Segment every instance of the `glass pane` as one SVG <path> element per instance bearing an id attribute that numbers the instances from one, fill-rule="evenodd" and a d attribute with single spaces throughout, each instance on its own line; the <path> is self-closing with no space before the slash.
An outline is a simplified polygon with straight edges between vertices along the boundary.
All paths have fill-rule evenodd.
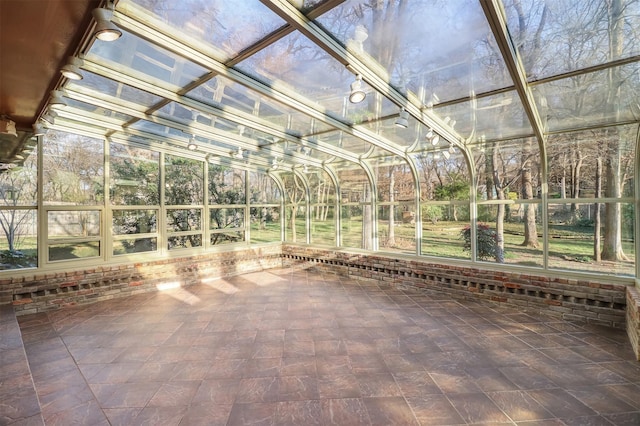
<path id="1" fill-rule="evenodd" d="M 521 203 L 499 205 L 478 205 L 477 251 L 478 260 L 493 262 L 499 262 L 502 254 L 504 263 L 531 266 L 542 266 L 543 262 L 542 239 L 542 230 L 538 220 L 533 222 L 533 228 L 529 229 L 525 220 L 525 213 L 533 214 L 536 218 L 540 218 L 540 205 Z M 503 249 L 499 247 L 500 236 L 497 229 L 496 223 L 502 216 L 503 233 L 502 231 Z M 534 213 L 529 210 L 529 206 L 533 209 Z M 537 240 L 537 244 L 531 243 Z M 467 237 L 471 234 L 467 233 Z"/>
<path id="2" fill-rule="evenodd" d="M 206 69 L 155 44 L 122 30 L 122 36 L 114 41 L 104 42 L 97 39 L 86 56 L 87 59 L 101 63 L 136 78 L 169 90 L 176 91 L 201 77 L 207 73 Z"/>
<path id="3" fill-rule="evenodd" d="M 573 204 L 549 204 L 549 253 L 548 260 L 550 268 L 595 272 L 599 274 L 633 276 L 635 272 L 635 249 L 634 232 L 635 210 L 633 204 L 621 203 L 597 203 Z M 560 219 L 573 209 L 577 209 L 580 220 L 572 223 Z M 596 225 L 599 221 L 599 231 L 596 235 Z M 595 253 L 599 253 L 600 259 L 595 258 Z"/>
<path id="4" fill-rule="evenodd" d="M 166 217 L 167 223 L 167 231 L 171 232 L 194 231 L 202 229 L 201 224 L 201 209 L 167 209 L 167 213 Z"/>
<path id="5" fill-rule="evenodd" d="M 435 2 L 427 0 L 371 2 L 367 0 L 349 0 L 317 19 L 320 23 L 349 48 L 351 52 L 365 59 L 371 58 L 387 72 L 393 85 L 403 92 L 411 91 L 416 94 L 431 97 L 437 91 L 437 97 L 442 101 L 455 99 L 469 95 L 471 91 L 480 93 L 512 85 L 505 66 L 500 56 L 493 36 L 479 2 L 472 0 L 457 0 L 442 2 Z"/>
<path id="6" fill-rule="evenodd" d="M 541 186 L 540 156 L 537 142 L 533 137 L 506 142 L 496 142 L 480 145 L 473 151 L 478 177 L 478 200 L 487 200 L 502 199 L 506 200 L 525 199 L 532 199 L 540 196 Z"/>
<path id="7" fill-rule="evenodd" d="M 363 210 L 362 206 L 356 205 L 349 206 L 341 206 L 341 238 L 342 236 L 341 246 L 352 248 L 362 248 L 363 244 Z"/>
<path id="8" fill-rule="evenodd" d="M 157 232 L 157 210 L 113 210 L 112 215 L 112 234 L 115 235 L 136 234 L 153 233 Z"/>
<path id="9" fill-rule="evenodd" d="M 406 205 L 391 204 L 378 206 L 378 238 L 380 251 L 391 252 L 398 252 L 410 254 L 415 254 L 416 250 L 415 235 L 415 221 L 411 214 L 405 215 L 405 213 L 411 213 L 411 205 Z"/>
<path id="10" fill-rule="evenodd" d="M 0 270 L 37 267 L 37 212 L 33 210 L 0 209 L 0 221 L 3 231 L 0 235 Z"/>
<path id="11" fill-rule="evenodd" d="M 470 251 L 464 249 L 464 244 L 463 231 L 469 228 L 470 217 L 469 212 L 469 204 L 452 204 L 446 205 L 422 204 L 421 208 L 422 220 L 422 239 L 421 246 L 422 254 L 425 255 L 449 258 L 470 259 Z"/>
<path id="12" fill-rule="evenodd" d="M 297 93 L 304 93 L 309 103 L 316 103 L 315 109 L 325 110 L 332 116 L 342 118 L 352 123 L 365 121 L 365 117 L 378 118 L 398 111 L 397 107 L 387 99 L 373 92 L 369 86 L 363 82 L 364 90 L 370 92 L 367 101 L 355 104 L 348 101 L 350 85 L 356 77 L 336 60 L 323 50 L 297 31 L 286 36 L 238 64 L 237 68 L 247 74 L 268 83 L 284 83 Z"/>
<path id="13" fill-rule="evenodd" d="M 309 201 L 313 204 L 332 204 L 336 202 L 335 191 L 335 186 L 333 182 L 330 178 L 327 172 L 317 169 L 315 173 L 310 173 L 306 176 L 309 182 L 311 200 Z"/>
<path id="14" fill-rule="evenodd" d="M 244 228 L 244 208 L 230 208 L 226 209 L 210 209 L 210 229 L 239 228 Z"/>
<path id="15" fill-rule="evenodd" d="M 359 138 L 347 134 L 341 131 L 334 131 L 316 136 L 317 140 L 329 145 L 343 149 L 354 154 L 360 155 L 368 152 L 371 148 L 371 144 L 368 143 Z"/>
<path id="16" fill-rule="evenodd" d="M 251 215 L 251 243 L 268 242 L 277 242 L 281 241 L 281 232 L 280 209 L 276 207 L 253 207 L 250 209 Z"/>
<path id="17" fill-rule="evenodd" d="M 293 243 L 297 242 L 306 243 L 306 205 L 287 205 L 285 208 L 285 240 Z"/>
<path id="18" fill-rule="evenodd" d="M 111 204 L 116 205 L 159 205 L 159 156 L 157 152 L 114 143 L 110 143 L 110 172 Z"/>
<path id="19" fill-rule="evenodd" d="M 51 130 L 44 137 L 43 154 L 44 152 L 43 163 L 44 183 L 43 192 L 44 201 L 48 203 L 63 203 L 69 205 L 93 205 L 102 203 L 104 196 L 104 145 L 103 141 L 83 136 Z"/>
<path id="20" fill-rule="evenodd" d="M 184 205 L 203 204 L 204 200 L 203 188 L 204 184 L 204 163 L 200 161 L 167 155 L 165 158 L 165 203 L 168 205 Z"/>
<path id="21" fill-rule="evenodd" d="M 631 125 L 563 134 L 551 135 L 548 140 L 549 174 L 549 198 L 570 199 L 605 197 L 610 198 L 634 197 L 633 177 L 635 172 L 635 148 L 638 129 L 636 125 Z M 565 220 L 572 221 L 580 217 L 565 216 Z M 571 213 L 577 213 L 576 209 L 572 208 Z M 595 194 L 598 187 L 600 188 L 599 194 Z M 600 172 L 598 166 L 599 162 L 601 166 Z"/>
<path id="22" fill-rule="evenodd" d="M 311 243 L 315 244 L 324 245 L 336 246 L 336 226 L 335 209 L 333 206 L 321 205 L 316 205 L 311 207 Z"/>
<path id="23" fill-rule="evenodd" d="M 82 80 L 68 80 L 66 87 L 72 90 L 77 90 L 83 93 L 87 93 L 96 98 L 108 101 L 113 101 L 112 97 L 126 104 L 138 110 L 143 111 L 147 108 L 158 103 L 163 98 L 122 83 L 118 82 L 84 70 L 82 72 L 84 76 Z"/>
<path id="24" fill-rule="evenodd" d="M 170 250 L 200 247 L 202 246 L 202 236 L 198 234 L 199 235 L 190 235 L 176 236 L 172 236 L 168 238 L 168 249 Z"/>
<path id="25" fill-rule="evenodd" d="M 47 215 L 48 219 L 48 239 L 76 237 L 95 237 L 100 235 L 100 211 L 49 211 Z"/>
<path id="26" fill-rule="evenodd" d="M 376 179 L 378 190 L 378 201 L 382 202 L 415 201 L 415 185 L 412 173 L 408 165 L 404 160 L 394 156 L 390 156 L 375 160 L 370 163 L 376 175 Z"/>
<path id="27" fill-rule="evenodd" d="M 274 125 L 284 127 L 288 133 L 298 135 L 305 135 L 313 132 L 324 131 L 331 127 L 277 101 L 263 96 L 247 87 L 221 76 L 216 77 L 197 87 L 185 95 L 210 105 L 231 111 L 235 110 L 254 115 L 266 120 Z"/>
<path id="28" fill-rule="evenodd" d="M 245 192 L 246 184 L 246 171 L 240 170 L 226 166 L 209 164 L 209 205 L 220 204 L 246 204 Z"/>
<path id="29" fill-rule="evenodd" d="M 286 222 L 285 220 L 286 241 L 293 242 L 306 242 L 306 212 L 307 204 L 305 186 L 301 179 L 293 173 L 282 173 L 281 177 L 284 184 L 285 192 L 285 201 L 286 205 L 285 210 Z"/>
<path id="30" fill-rule="evenodd" d="M 48 255 L 50 261 L 70 260 L 84 258 L 96 257 L 100 256 L 100 242 L 95 241 L 95 242 L 72 243 L 66 244 L 55 244 L 49 245 Z"/>
<path id="31" fill-rule="evenodd" d="M 446 148 L 439 150 L 434 150 L 430 152 L 424 152 L 414 155 L 415 162 L 420 182 L 420 197 L 421 201 L 433 200 L 440 201 L 452 201 L 469 200 L 470 190 L 470 178 L 467 163 L 462 153 L 457 148 Z"/>
<path id="32" fill-rule="evenodd" d="M 605 70 L 584 74 L 537 85 L 533 87 L 536 103 L 542 117 L 547 117 L 546 125 L 549 131 L 570 130 L 582 127 L 637 120 L 640 112 L 638 105 L 638 98 L 640 98 L 640 82 L 637 77 L 638 73 L 638 62 Z"/>
<path id="33" fill-rule="evenodd" d="M 251 171 L 250 174 L 250 204 L 279 204 L 281 199 L 281 192 L 274 180 L 270 176 L 265 173 Z"/>
<path id="34" fill-rule="evenodd" d="M 64 108 L 68 111 L 74 109 L 92 113 L 104 118 L 109 123 L 120 125 L 122 125 L 131 120 L 133 116 L 122 113 L 96 105 L 72 99 L 66 99 L 68 107 Z"/>
<path id="35" fill-rule="evenodd" d="M 458 133 L 467 140 L 475 136 L 476 140 L 484 139 L 488 140 L 512 138 L 533 135 L 533 130 L 524 110 L 520 99 L 515 91 L 507 92 L 468 101 L 435 108 L 433 110 L 435 114 L 448 123 Z"/>
<path id="36" fill-rule="evenodd" d="M 153 237 L 144 237 L 146 238 L 141 238 L 117 240 L 113 241 L 113 255 L 120 255 L 134 253 L 140 253 L 153 251 L 157 251 L 157 238 Z"/>
<path id="37" fill-rule="evenodd" d="M 509 33 L 524 59 L 525 69 L 531 81 L 635 55 L 640 53 L 637 30 L 640 26 L 640 3 L 633 0 L 623 0 L 613 3 L 604 1 L 588 2 L 581 0 L 530 0 L 518 1 L 510 0 L 504 2 L 508 21 Z"/>
<path id="38" fill-rule="evenodd" d="M 0 170 L 0 206 L 35 206 L 37 202 L 37 139 L 29 139 L 20 154 L 24 159 L 17 163 L 3 164 L 4 168 Z M 0 143 L 0 155 L 2 155 L 3 148 Z"/>
<path id="39" fill-rule="evenodd" d="M 132 10 L 137 14 L 146 15 L 146 19 L 154 19 L 170 26 L 164 30 L 173 36 L 189 44 L 191 40 L 196 40 L 200 43 L 205 43 L 204 50 L 218 60 L 224 62 L 234 57 L 240 52 L 284 24 L 284 21 L 257 0 L 244 0 L 240 3 L 226 0 L 212 0 L 204 2 L 200 0 L 182 0 L 178 2 L 171 0 L 130 0 L 118 2 L 118 10 Z"/>
<path id="40" fill-rule="evenodd" d="M 353 166 L 349 164 L 343 164 L 342 166 L 336 165 L 341 194 L 342 203 L 357 202 L 372 202 L 371 198 L 372 196 L 369 181 L 363 169 L 358 166 Z"/>
<path id="41" fill-rule="evenodd" d="M 245 241 L 245 231 L 226 231 L 224 232 L 220 232 L 212 233 L 210 237 L 210 241 L 211 245 L 219 245 L 232 243 L 241 242 Z"/>

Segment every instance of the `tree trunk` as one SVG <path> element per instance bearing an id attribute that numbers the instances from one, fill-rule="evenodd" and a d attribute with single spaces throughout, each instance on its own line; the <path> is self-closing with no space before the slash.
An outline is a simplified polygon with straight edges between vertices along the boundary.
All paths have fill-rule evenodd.
<path id="1" fill-rule="evenodd" d="M 606 203 L 605 210 L 604 229 L 602 259 L 615 261 L 628 260 L 622 249 L 622 215 L 620 203 Z M 617 131 L 611 130 L 613 137 L 607 137 L 605 156 L 605 173 L 606 179 L 605 198 L 621 198 L 621 164 L 619 144 L 620 136 Z M 609 40 L 610 58 L 620 57 L 622 53 L 624 20 L 622 2 L 621 0 L 609 0 Z M 608 94 L 607 104 L 616 117 L 619 115 L 620 84 L 619 67 L 608 68 L 608 84 L 611 89 Z"/>
<path id="2" fill-rule="evenodd" d="M 363 191 L 364 191 L 364 202 L 362 214 L 363 215 L 362 220 L 363 223 L 362 228 L 362 248 L 368 250 L 373 250 L 373 243 L 372 238 L 373 228 L 372 223 L 373 219 L 371 201 L 371 190 L 368 184 L 365 183 Z"/>
<path id="3" fill-rule="evenodd" d="M 524 242 L 520 245 L 527 247 L 538 248 L 539 246 L 536 224 L 536 205 L 532 203 L 528 203 L 525 208 L 524 215 Z M 521 175 L 522 181 L 522 197 L 526 200 L 530 200 L 534 198 L 532 182 L 532 174 L 530 164 L 527 164 L 531 155 L 532 147 L 532 143 L 531 139 L 528 139 L 523 148 L 522 169 Z"/>
<path id="4" fill-rule="evenodd" d="M 501 203 L 496 207 L 498 208 L 496 218 L 496 249 L 495 258 L 497 263 L 504 263 L 504 229 L 505 207 L 505 203 Z M 491 148 L 490 162 L 490 171 L 493 179 L 493 186 L 496 192 L 496 196 L 498 200 L 505 200 L 504 188 L 502 186 L 497 168 L 499 146 L 497 144 Z"/>
<path id="5" fill-rule="evenodd" d="M 394 167 L 392 166 L 389 170 L 389 197 L 390 203 L 389 208 L 388 235 L 387 246 L 392 247 L 396 245 L 395 238 L 395 207 L 393 203 L 395 202 L 394 193 L 395 182 Z"/>
<path id="6" fill-rule="evenodd" d="M 292 205 L 291 208 L 291 212 L 290 223 L 292 239 L 291 241 L 294 243 L 297 241 L 296 222 L 297 205 Z"/>
<path id="7" fill-rule="evenodd" d="M 601 224 L 600 203 L 594 203 L 594 247 L 593 245 L 594 252 L 594 260 L 598 262 L 601 261 L 600 244 L 601 246 L 601 232 L 600 230 Z M 595 190 L 595 198 L 601 198 L 602 176 L 602 160 L 599 156 L 596 160 Z"/>

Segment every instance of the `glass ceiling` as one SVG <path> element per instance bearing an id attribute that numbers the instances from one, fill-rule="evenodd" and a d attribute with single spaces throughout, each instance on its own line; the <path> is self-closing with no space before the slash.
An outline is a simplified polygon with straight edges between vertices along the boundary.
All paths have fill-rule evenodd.
<path id="1" fill-rule="evenodd" d="M 422 153 L 454 147 L 471 160 L 473 145 L 537 136 L 541 147 L 549 135 L 606 126 L 636 125 L 640 119 L 640 1 L 526 0 L 480 1 L 474 0 L 348 1 L 222 0 L 116 0 L 113 21 L 124 35 L 113 43 L 88 38 L 81 49 L 83 80 L 63 80 L 60 87 L 69 104 L 56 121 L 54 128 L 145 143 L 168 146 L 196 156 L 268 169 L 276 157 L 282 170 L 291 170 L 296 165 L 366 164 L 365 159 L 393 156 L 409 161 Z M 367 98 L 359 103 L 351 103 L 348 96 L 357 74 Z M 406 126 L 400 128 L 396 122 L 403 108 L 408 113 Z M 190 137 L 197 142 L 196 152 L 186 150 Z M 432 143 L 434 132 L 439 133 L 440 143 Z"/>

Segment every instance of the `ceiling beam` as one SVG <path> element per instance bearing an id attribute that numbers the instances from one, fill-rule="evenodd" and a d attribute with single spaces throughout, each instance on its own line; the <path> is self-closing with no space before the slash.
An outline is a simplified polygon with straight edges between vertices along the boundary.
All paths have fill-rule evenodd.
<path id="1" fill-rule="evenodd" d="M 511 77 L 528 119 L 539 142 L 541 151 L 544 152 L 544 144 L 546 139 L 544 131 L 544 125 L 537 109 L 532 91 L 528 84 L 525 70 L 517 50 L 509 34 L 504 13 L 501 6 L 497 0 L 480 0 L 481 5 L 499 48 L 506 66 Z"/>

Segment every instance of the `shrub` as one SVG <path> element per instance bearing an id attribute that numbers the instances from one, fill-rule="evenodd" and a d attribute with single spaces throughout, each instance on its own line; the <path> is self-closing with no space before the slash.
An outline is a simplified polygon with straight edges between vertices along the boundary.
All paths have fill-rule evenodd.
<path id="1" fill-rule="evenodd" d="M 477 255 L 478 259 L 483 260 L 491 259 L 496 257 L 497 243 L 497 233 L 487 225 L 482 223 L 478 223 L 476 228 L 477 240 Z M 461 237 L 464 241 L 464 251 L 471 251 L 472 246 L 470 225 L 461 230 Z"/>

